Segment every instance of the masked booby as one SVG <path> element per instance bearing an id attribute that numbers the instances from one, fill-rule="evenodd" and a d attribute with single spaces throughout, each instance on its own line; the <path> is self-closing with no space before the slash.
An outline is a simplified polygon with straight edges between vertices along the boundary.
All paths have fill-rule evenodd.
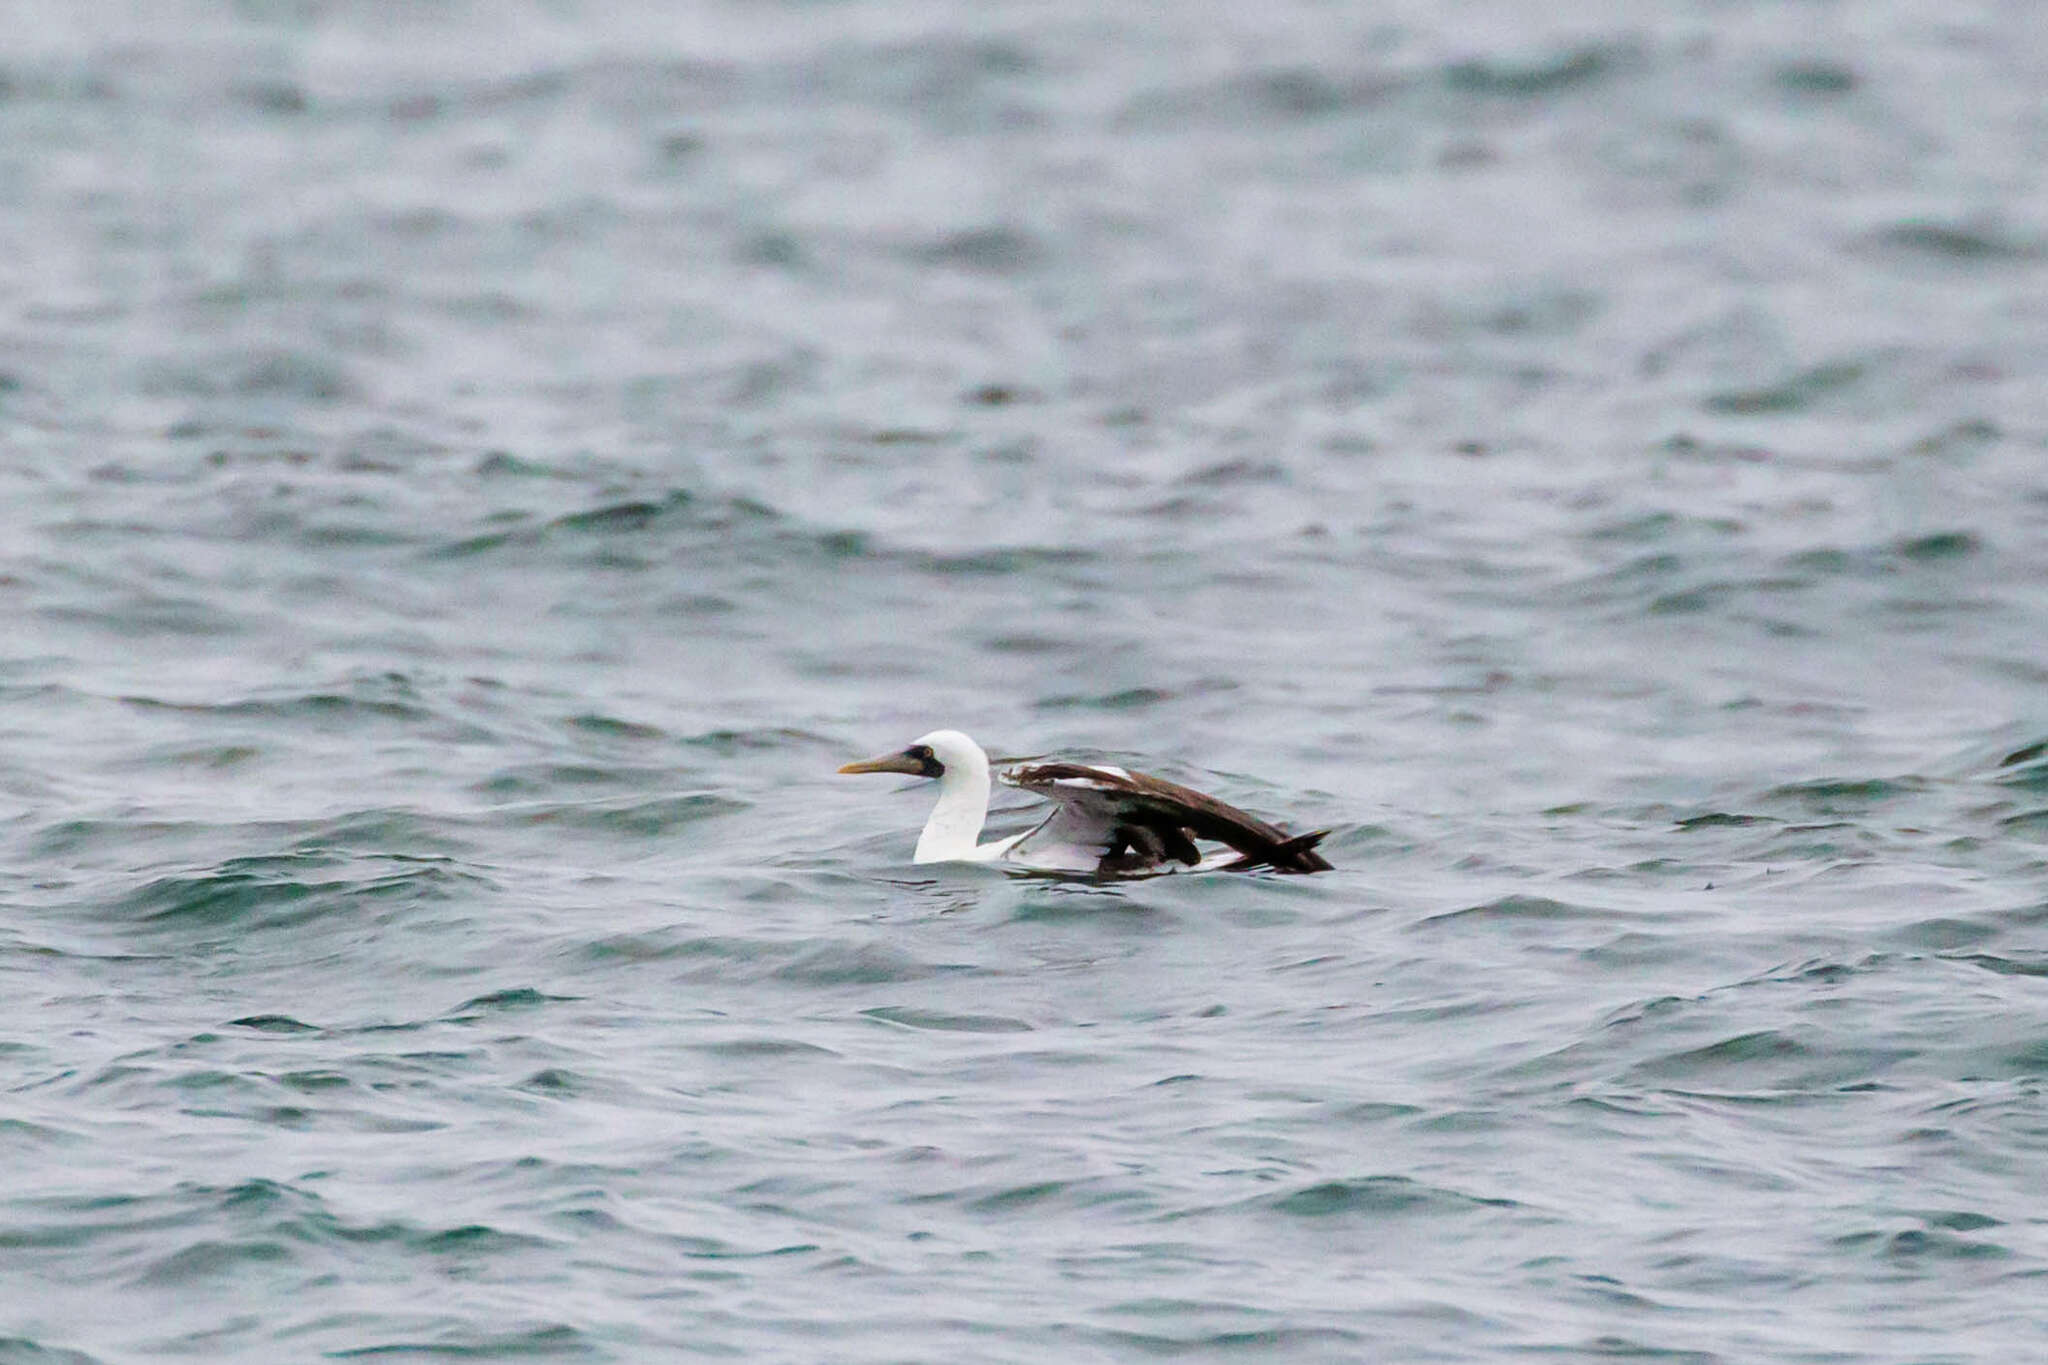
<path id="1" fill-rule="evenodd" d="M 992 787 L 991 761 L 979 745 L 961 731 L 937 730 L 922 736 L 902 750 L 840 767 L 841 774 L 898 773 L 936 780 L 939 798 L 913 854 L 915 863 L 964 862 L 998 864 L 1022 870 L 1083 875 L 1138 876 L 1185 870 L 1242 870 L 1263 867 L 1304 874 L 1333 868 L 1314 848 L 1329 831 L 1293 835 L 1201 792 L 1117 766 L 1061 762 L 1022 762 L 994 774 L 1002 782 L 1050 799 L 1055 807 L 1025 833 L 980 843 Z M 1228 850 L 1204 855 L 1195 841 L 1222 843 Z"/>

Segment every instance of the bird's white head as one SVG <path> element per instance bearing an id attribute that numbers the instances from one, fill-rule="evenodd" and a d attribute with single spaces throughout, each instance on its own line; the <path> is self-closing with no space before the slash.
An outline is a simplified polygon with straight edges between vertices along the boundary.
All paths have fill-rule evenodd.
<path id="1" fill-rule="evenodd" d="M 970 737 L 958 731 L 941 729 L 927 733 L 901 751 L 840 767 L 839 773 L 901 773 L 938 780 L 939 800 L 919 839 L 914 861 L 924 863 L 977 859 L 983 853 L 976 845 L 984 822 L 991 783 L 987 755 Z"/>
<path id="2" fill-rule="evenodd" d="M 989 768 L 987 756 L 977 743 L 964 733 L 956 730 L 942 729 L 927 733 L 913 743 L 929 750 L 944 771 L 963 770 L 985 774 Z"/>
<path id="3" fill-rule="evenodd" d="M 987 756 L 970 737 L 956 730 L 942 729 L 922 735 L 903 750 L 843 766 L 838 771 L 843 774 L 886 772 L 943 780 L 950 772 L 986 777 L 988 770 Z"/>

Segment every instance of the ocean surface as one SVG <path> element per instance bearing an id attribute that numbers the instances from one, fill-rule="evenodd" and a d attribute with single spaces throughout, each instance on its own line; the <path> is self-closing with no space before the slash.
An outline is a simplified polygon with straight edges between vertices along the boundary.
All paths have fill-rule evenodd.
<path id="1" fill-rule="evenodd" d="M 1284 4 L 265 1 L 10 2 L 0 68 L 0 1365 L 399 1360 L 1761 1362 L 2007 1365 L 2048 1358 L 2048 20 L 2027 0 Z M 1334 872 L 1087 883 L 910 864 L 930 789 L 833 769 L 947 725 L 1002 753 L 1092 756 L 1192 783 L 1297 831 L 1327 826 Z"/>

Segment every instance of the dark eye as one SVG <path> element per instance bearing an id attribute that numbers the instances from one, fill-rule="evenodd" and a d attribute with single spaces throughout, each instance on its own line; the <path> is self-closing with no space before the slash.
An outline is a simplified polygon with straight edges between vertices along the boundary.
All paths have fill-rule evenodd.
<path id="1" fill-rule="evenodd" d="M 915 745 L 908 752 L 910 756 L 921 761 L 929 761 L 935 757 L 933 749 L 927 745 Z"/>

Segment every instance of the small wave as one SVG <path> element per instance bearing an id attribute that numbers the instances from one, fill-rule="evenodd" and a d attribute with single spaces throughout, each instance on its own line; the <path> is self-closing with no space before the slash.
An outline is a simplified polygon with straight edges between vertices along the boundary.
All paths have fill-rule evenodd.
<path id="1" fill-rule="evenodd" d="M 752 804 L 736 798 L 702 793 L 653 799 L 633 799 L 580 803 L 548 804 L 508 808 L 498 812 L 513 823 L 528 826 L 554 826 L 624 835 L 638 839 L 660 838 L 696 823 L 749 810 Z"/>
<path id="2" fill-rule="evenodd" d="M 1418 929 L 1470 921 L 1498 921 L 1508 923 L 1575 921 L 1607 922 L 1641 918 L 1628 912 L 1578 905 L 1540 896 L 1516 894 L 1472 906 L 1428 916 L 1411 926 Z"/>
<path id="3" fill-rule="evenodd" d="M 1792 783 L 1770 788 L 1761 794 L 1762 802 L 1789 807 L 1802 814 L 1827 817 L 1866 816 L 1887 803 L 1917 795 L 1928 790 L 1931 784 L 1925 779 L 1913 776 L 1819 779 Z"/>
<path id="4" fill-rule="evenodd" d="M 1943 1227 L 1929 1226 L 1894 1230 L 1870 1229 L 1838 1235 L 1831 1243 L 1841 1250 L 1867 1252 L 1887 1261 L 1907 1264 L 1935 1261 L 1975 1262 L 2010 1258 L 2012 1250 L 1999 1243 L 1968 1237 Z M 1983 1226 L 1997 1225 L 1995 1219 Z"/>
<path id="5" fill-rule="evenodd" d="M 997 654 L 1028 656 L 1056 655 L 1083 647 L 1083 642 L 1076 638 L 1005 629 L 999 633 L 989 636 L 982 641 L 982 648 Z"/>
<path id="6" fill-rule="evenodd" d="M 551 1245 L 547 1239 L 529 1234 L 509 1231 L 481 1224 L 466 1224 L 441 1230 L 412 1232 L 404 1239 L 412 1249 L 432 1255 L 451 1255 L 466 1258 L 502 1255 Z"/>
<path id="7" fill-rule="evenodd" d="M 1044 236 L 1023 227 L 1004 223 L 956 231 L 914 248 L 910 255 L 924 264 L 1002 276 L 1022 274 L 1039 269 L 1053 256 Z"/>
<path id="8" fill-rule="evenodd" d="M 1662 1365 L 1729 1365 L 1728 1358 L 1714 1352 L 1667 1346 L 1616 1334 L 1605 1335 L 1533 1348 L 1563 1359 L 1575 1359 L 1583 1361 L 1621 1361 L 1658 1363 Z M 1633 1306 L 1646 1306 L 1648 1302 L 1632 1295 Z"/>
<path id="9" fill-rule="evenodd" d="M 1375 106 L 1406 88 L 1409 82 L 1403 77 L 1343 70 L 1327 71 L 1307 65 L 1258 67 L 1219 79 L 1184 84 L 1146 92 L 1131 100 L 1118 115 L 1119 126 L 1135 130 L 1182 128 L 1198 122 L 1240 127 L 1247 123 L 1289 124 L 1322 119 Z"/>
<path id="10" fill-rule="evenodd" d="M 232 1279 L 245 1273 L 248 1267 L 282 1263 L 292 1259 L 291 1247 L 267 1238 L 246 1240 L 206 1240 L 193 1243 L 155 1261 L 130 1283 L 146 1287 L 184 1287 Z"/>
<path id="11" fill-rule="evenodd" d="M 1805 1043 L 1777 1029 L 1750 1030 L 1701 1046 L 1669 1052 L 1635 1063 L 1629 1074 L 1666 1084 L 1681 1082 L 1694 1087 L 1739 1080 L 1746 1088 L 1786 1089 L 1783 1067 L 1820 1062 Z M 1835 1053 L 1825 1060 L 1829 1066 L 1849 1065 L 1851 1060 Z"/>
<path id="12" fill-rule="evenodd" d="M 164 925 L 186 923 L 213 926 L 232 924 L 260 924 L 266 927 L 288 927 L 321 913 L 318 907 L 296 910 L 301 903 L 320 895 L 317 888 L 301 882 L 224 868 L 210 873 L 158 878 L 125 899 L 119 907 L 143 922 Z"/>
<path id="13" fill-rule="evenodd" d="M 1862 360 L 1840 360 L 1819 365 L 1787 375 L 1773 383 L 1751 389 L 1729 390 L 1710 395 L 1702 402 L 1707 412 L 1730 416 L 1772 416 L 1801 412 L 1854 389 L 1868 374 L 1870 366 Z"/>
<path id="14" fill-rule="evenodd" d="M 761 1060 L 791 1058 L 841 1059 L 842 1053 L 797 1039 L 765 1038 L 732 1039 L 691 1045 L 691 1050 L 708 1056 L 741 1060 Z"/>
<path id="15" fill-rule="evenodd" d="M 941 576 L 1011 576 L 1028 574 L 1041 569 L 1092 565 L 1101 558 L 1095 551 L 1078 547 L 998 546 L 974 551 L 954 552 L 903 551 L 900 555 L 922 571 Z"/>
<path id="16" fill-rule="evenodd" d="M 47 1124 L 12 1117 L 0 1119 L 0 1143 L 5 1143 L 10 1150 L 21 1151 L 31 1147 L 69 1146 L 88 1141 L 83 1135 Z M 5 1233 L 0 1231 L 0 1239 L 4 1239 Z"/>
<path id="17" fill-rule="evenodd" d="M 716 729 L 681 737 L 680 742 L 687 747 L 703 749 L 722 757 L 731 757 L 760 752 L 787 749 L 821 749 L 827 752 L 839 752 L 839 741 L 814 731 L 785 726 L 736 729 Z"/>
<path id="18" fill-rule="evenodd" d="M 102 1359 L 81 1351 L 45 1345 L 29 1337 L 13 1335 L 0 1335 L 0 1361 L 8 1365 L 103 1365 Z"/>
<path id="19" fill-rule="evenodd" d="M 123 703 L 143 710 L 163 710 L 188 714 L 243 718 L 325 719 L 338 717 L 350 721 L 364 719 L 423 720 L 431 714 L 426 708 L 397 700 L 359 697 L 336 692 L 314 692 L 279 698 L 250 699 L 221 703 L 193 703 L 168 701 L 139 695 L 121 697 Z"/>
<path id="20" fill-rule="evenodd" d="M 328 1349 L 321 1354 L 327 1359 L 370 1359 L 388 1357 L 415 1357 L 489 1360 L 493 1361 L 529 1357 L 608 1358 L 613 1354 L 590 1334 L 567 1324 L 545 1323 L 522 1329 L 492 1331 L 450 1321 L 449 1325 L 425 1335 L 413 1335 L 375 1345 Z"/>
<path id="21" fill-rule="evenodd" d="M 596 713 L 581 713 L 567 718 L 562 724 L 576 733 L 601 739 L 641 743 L 658 741 L 666 738 L 665 732 L 657 726 Z"/>
<path id="22" fill-rule="evenodd" d="M 1343 1328 L 1327 1326 L 1297 1327 L 1277 1326 L 1273 1327 L 1186 1334 L 1162 1334 L 1098 1329 L 1088 1335 L 1102 1337 L 1121 1357 L 1135 1351 L 1147 1357 L 1201 1359 L 1238 1356 L 1248 1359 L 1318 1359 L 1371 1360 L 1376 1336 Z"/>
<path id="23" fill-rule="evenodd" d="M 808 948 L 795 959 L 773 970 L 774 979 L 810 986 L 825 986 L 892 984 L 926 979 L 958 968 L 929 962 L 902 950 L 867 941 L 831 941 Z"/>
<path id="24" fill-rule="evenodd" d="M 475 743 L 498 740 L 499 736 L 474 716 L 429 695 L 422 682 L 404 673 L 388 672 L 341 679 L 311 690 L 288 690 L 224 701 L 184 701 L 139 694 L 124 695 L 118 700 L 136 710 L 189 716 L 199 721 L 232 723 L 245 729 L 251 723 L 358 736 L 375 727 L 405 731 L 443 743 Z"/>
<path id="25" fill-rule="evenodd" d="M 1448 88 L 1466 95 L 1530 100 L 1546 98 L 1609 79 L 1638 61 L 1636 54 L 1629 48 L 1604 43 L 1571 48 L 1551 55 L 1516 60 L 1474 59 L 1457 62 L 1445 68 L 1444 79 Z"/>
<path id="26" fill-rule="evenodd" d="M 1892 542 L 1891 550 L 1900 559 L 1923 562 L 1961 559 L 1981 553 L 1985 547 L 1982 538 L 1973 532 L 1961 531 L 1933 532 Z"/>
<path id="27" fill-rule="evenodd" d="M 1677 1072 L 1688 1072 L 1732 1066 L 1745 1066 L 1751 1062 L 1809 1055 L 1809 1049 L 1794 1038 L 1775 1030 L 1758 1030 L 1737 1035 L 1706 1046 L 1668 1055 L 1651 1065 L 1656 1068 Z"/>
<path id="28" fill-rule="evenodd" d="M 593 1093 L 594 1087 L 585 1077 L 564 1068 L 549 1067 L 533 1073 L 515 1087 L 561 1099 L 586 1097 Z"/>
<path id="29" fill-rule="evenodd" d="M 2048 740 L 2036 740 L 2013 749 L 1997 761 L 1991 780 L 2000 786 L 2031 791 L 2048 791 Z"/>
<path id="30" fill-rule="evenodd" d="M 344 861 L 321 851 L 310 852 L 231 859 L 207 870 L 157 877 L 112 903 L 118 917 L 159 929 L 271 930 L 298 926 L 325 916 L 358 913 L 365 905 L 395 899 L 413 902 L 445 902 L 491 887 L 486 878 L 440 862 L 392 857 Z M 357 870 L 354 876 L 331 876 L 337 866 Z"/>
<path id="31" fill-rule="evenodd" d="M 1997 822 L 2001 833 L 2021 838 L 2048 838 L 2048 808 L 2039 808 L 2001 817 Z"/>
<path id="32" fill-rule="evenodd" d="M 574 1002 L 578 997 L 551 995 L 530 986 L 504 989 L 472 998 L 447 1013 L 445 1017 L 453 1022 L 470 1022 L 485 1015 L 508 1011 L 536 1009 L 552 1004 Z"/>
<path id="33" fill-rule="evenodd" d="M 320 1032 L 319 1028 L 282 1014 L 262 1014 L 242 1017 L 229 1021 L 227 1027 L 242 1028 L 258 1032 L 278 1034 L 299 1034 Z"/>
<path id="34" fill-rule="evenodd" d="M 2006 926 L 1999 922 L 2002 916 L 1994 914 L 1980 917 L 1935 916 L 1914 920 L 1891 930 L 1886 936 L 1888 940 L 1906 947 L 1944 954 L 1954 950 L 1980 946 L 2001 937 L 2006 931 Z"/>
<path id="35" fill-rule="evenodd" d="M 1177 694 L 1167 689 L 1146 686 L 1131 688 L 1105 694 L 1091 695 L 1057 695 L 1041 699 L 1034 704 L 1040 710 L 1063 710 L 1076 709 L 1118 711 L 1141 709 L 1158 705 L 1173 700 Z"/>
<path id="36" fill-rule="evenodd" d="M 1053 1205 L 1071 1208 L 1099 1208 L 1110 1204 L 1125 1205 L 1134 1201 L 1149 1204 L 1149 1197 L 1136 1189 L 1096 1177 L 1025 1182 L 976 1193 L 961 1192 L 948 1196 L 969 1212 L 982 1215 L 1006 1215 L 1037 1212 Z"/>
<path id="37" fill-rule="evenodd" d="M 278 1083 L 301 1093 L 314 1094 L 350 1088 L 354 1083 L 348 1076 L 332 1070 L 286 1071 L 275 1076 Z"/>
<path id="38" fill-rule="evenodd" d="M 120 638 L 144 635 L 219 637 L 251 634 L 266 623 L 250 616 L 233 613 L 217 605 L 192 598 L 172 596 L 151 591 L 135 590 L 101 598 L 101 605 L 83 606 L 53 604 L 36 607 L 36 615 L 47 620 L 98 628 Z"/>
<path id="39" fill-rule="evenodd" d="M 787 945 L 775 940 L 724 935 L 696 935 L 677 930 L 647 933 L 611 935 L 584 945 L 579 951 L 582 957 L 597 963 L 616 961 L 640 963 L 685 959 L 708 958 L 718 962 L 757 962 L 774 959 Z"/>
<path id="40" fill-rule="evenodd" d="M 1860 82 L 1855 69 L 1835 61 L 1816 58 L 1790 61 L 1778 65 L 1771 74 L 1771 83 L 1789 97 L 1799 100 L 1835 99 L 1849 94 L 1858 88 Z"/>
<path id="41" fill-rule="evenodd" d="M 670 785 L 674 775 L 670 768 L 612 763 L 579 763 L 545 762 L 506 767 L 468 785 L 467 790 L 494 803 L 537 803 L 539 799 L 569 788 L 606 788 L 644 790 Z"/>
<path id="42" fill-rule="evenodd" d="M 1965 963 L 1999 975 L 2011 975 L 2037 977 L 2048 977 L 2048 951 L 2021 952 L 2007 951 L 1997 955 L 1986 953 L 1943 954 L 1946 960 Z"/>
<path id="43" fill-rule="evenodd" d="M 1759 825 L 1775 825 L 1783 822 L 1771 817 L 1716 811 L 1678 819 L 1674 824 L 1675 829 L 1683 831 L 1717 828 L 1741 828 Z"/>
<path id="44" fill-rule="evenodd" d="M 899 1006 L 886 1006 L 861 1010 L 862 1016 L 912 1029 L 948 1032 L 983 1033 L 1016 1033 L 1033 1031 L 1033 1026 L 1022 1020 L 1000 1015 L 961 1014 Z"/>
<path id="45" fill-rule="evenodd" d="M 1258 1201 L 1274 1211 L 1296 1217 L 1313 1218 L 1352 1215 L 1384 1217 L 1411 1214 L 1447 1214 L 1522 1207 L 1516 1200 L 1476 1196 L 1398 1176 L 1375 1176 L 1346 1180 L 1323 1181 Z"/>
<path id="46" fill-rule="evenodd" d="M 1879 229 L 1865 238 L 1865 245 L 1880 253 L 1964 266 L 1985 266 L 2035 262 L 2048 255 L 2048 243 L 1989 223 L 1968 224 L 1927 219 L 1910 219 Z"/>
<path id="47" fill-rule="evenodd" d="M 274 348 L 239 352 L 214 350 L 183 353 L 176 359 L 159 358 L 144 368 L 143 385 L 167 394 L 207 398 L 227 397 L 322 405 L 329 405 L 362 397 L 360 386 L 350 370 L 336 361 L 331 353 Z"/>
<path id="48" fill-rule="evenodd" d="M 745 498 L 707 498 L 682 489 L 673 489 L 657 498 L 642 498 L 602 504 L 531 523 L 515 512 L 512 524 L 484 530 L 426 549 L 428 561 L 465 560 L 502 553 L 562 550 L 574 555 L 626 555 L 629 562 L 637 563 L 629 546 L 657 547 L 672 541 L 727 540 L 748 530 L 787 530 L 783 516 L 764 504 Z"/>

